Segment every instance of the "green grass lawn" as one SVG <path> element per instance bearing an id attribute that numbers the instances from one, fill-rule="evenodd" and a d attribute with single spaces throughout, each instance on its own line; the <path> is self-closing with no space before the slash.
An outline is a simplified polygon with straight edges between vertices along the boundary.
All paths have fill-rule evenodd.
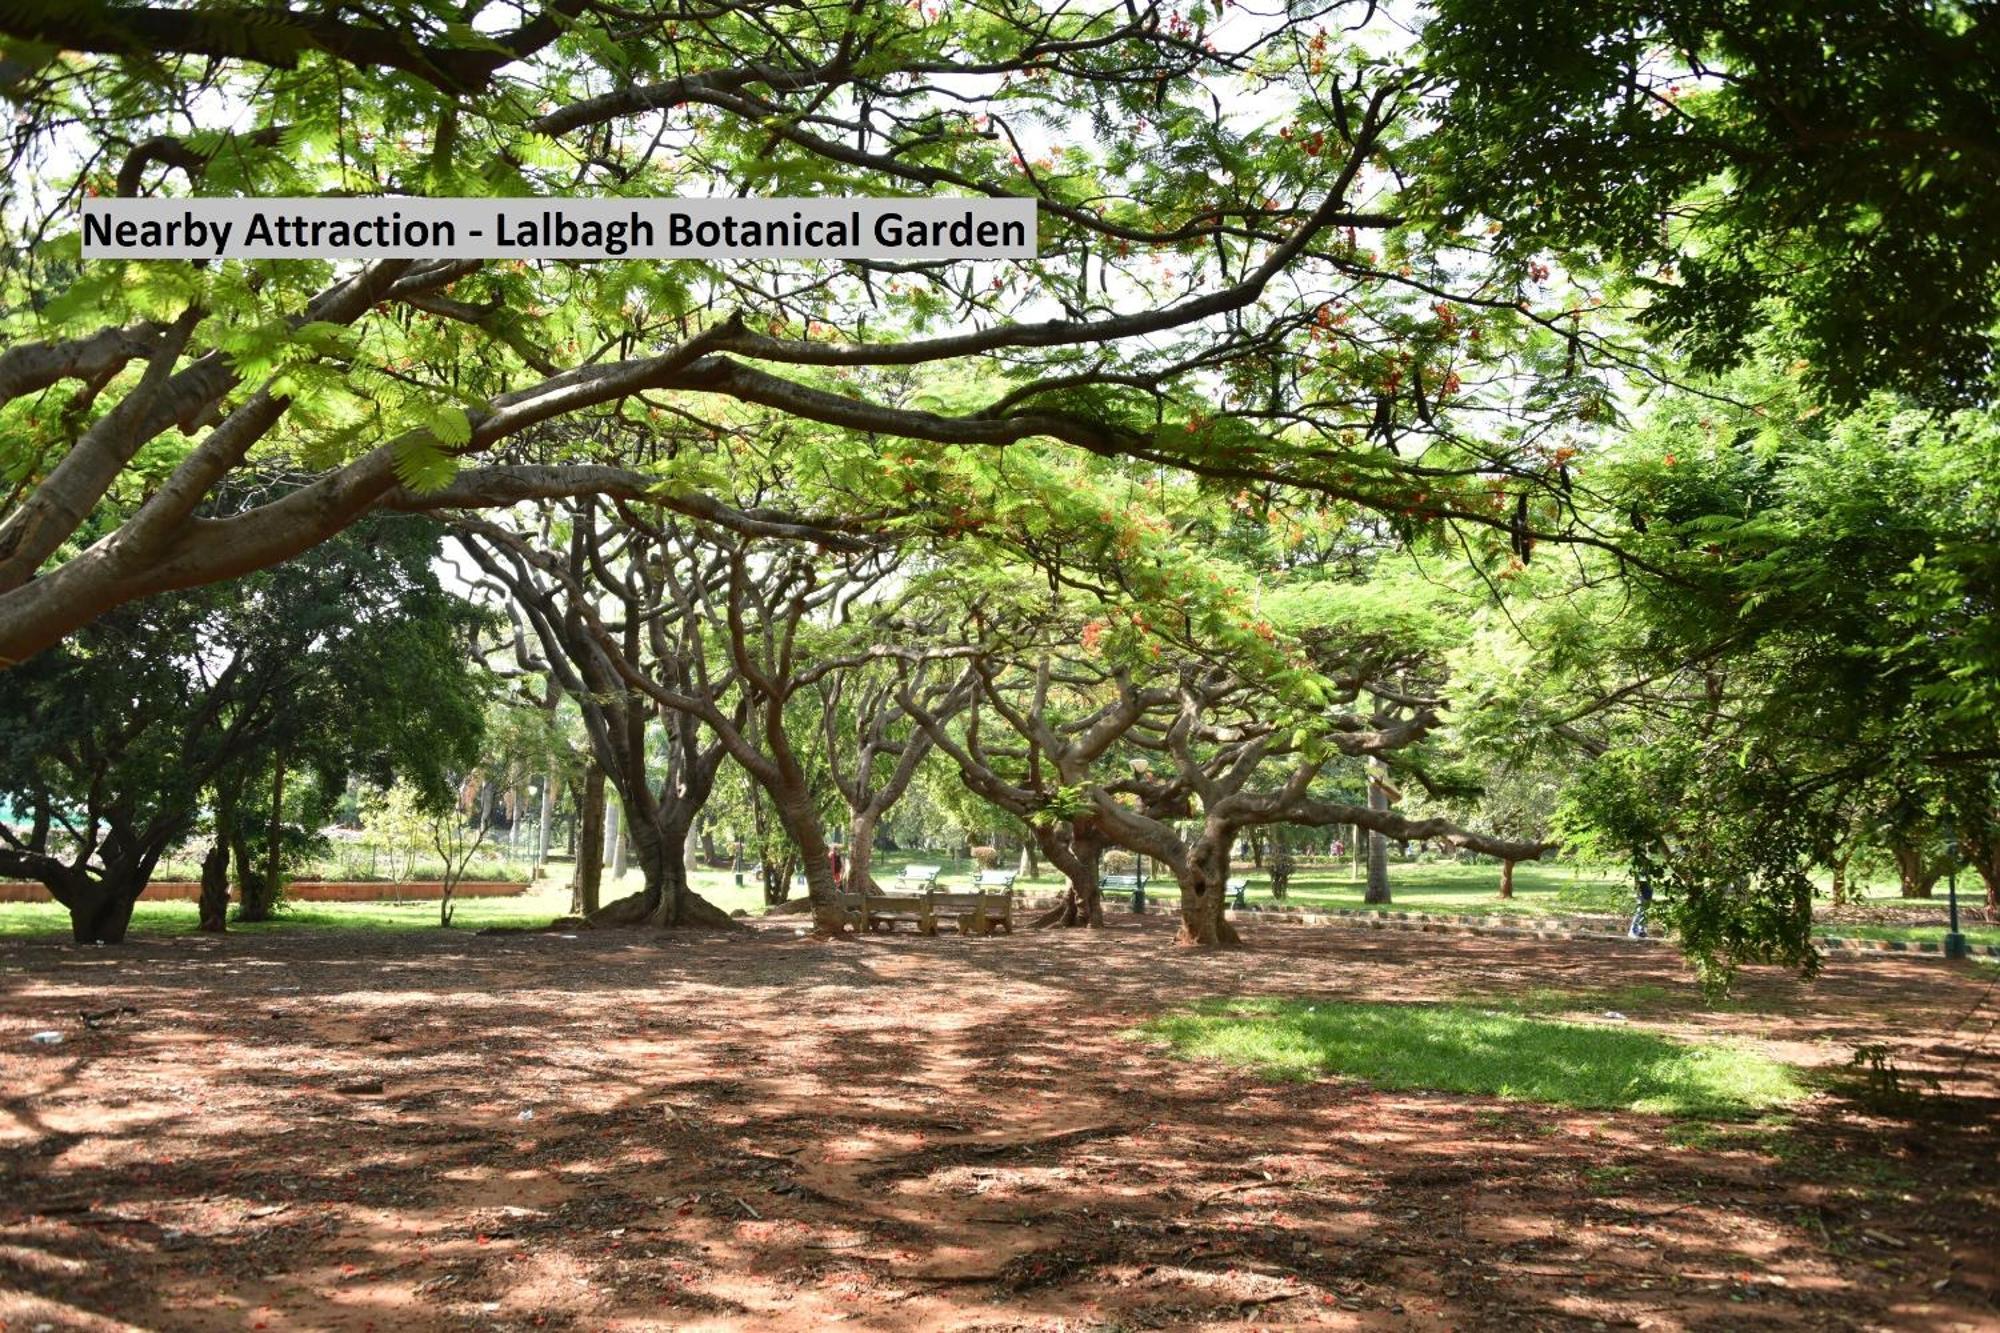
<path id="1" fill-rule="evenodd" d="M 1392 911 L 1456 914 L 1597 914 L 1622 916 L 1632 909 L 1631 889 L 1622 872 L 1595 866 L 1524 863 L 1516 866 L 1514 898 L 1498 898 L 1499 865 L 1428 861 L 1391 863 Z M 349 903 L 311 902 L 287 907 L 276 921 L 241 929 L 346 928 L 398 930 L 436 928 L 435 901 Z M 567 865 L 551 866 L 556 882 L 539 880 L 520 897 L 460 900 L 454 925 L 469 928 L 540 925 L 568 911 Z M 1295 874 L 1285 903 L 1273 904 L 1267 875 L 1254 868 L 1240 866 L 1238 873 L 1248 879 L 1250 905 L 1360 910 L 1364 885 L 1344 863 L 1340 868 L 1312 867 Z M 68 915 L 54 902 L 0 905 L 0 937 L 67 934 Z M 728 871 L 696 871 L 695 889 L 721 908 L 759 914 L 765 909 L 754 871 L 739 888 Z M 141 902 L 134 914 L 132 931 L 147 934 L 192 932 L 197 919 L 193 902 Z M 966 884 L 975 870 L 972 861 L 926 853 L 889 853 L 876 856 L 875 877 L 886 882 L 907 864 L 940 865 L 945 883 Z M 1916 940 L 1938 939 L 1942 930 L 1932 926 L 1826 925 L 1821 931 L 1855 937 Z M 1017 881 L 1017 888 L 1030 893 L 1057 893 L 1063 885 L 1060 877 L 1047 872 Z M 1172 911 L 1175 890 L 1171 881 L 1148 884 L 1154 911 Z M 607 902 L 642 887 L 638 873 L 629 869 L 621 882 L 606 884 L 601 897 Z M 1967 922 L 1965 932 L 1975 944 L 2000 944 L 2000 927 Z M 1871 896 L 1894 901 L 1894 884 L 1870 885 Z M 1125 896 L 1119 894 L 1107 906 L 1123 911 Z"/>
<path id="2" fill-rule="evenodd" d="M 1393 909 L 1450 913 L 1505 912 L 1520 913 L 1629 912 L 1631 903 L 1630 884 L 1621 871 L 1592 866 L 1528 863 L 1516 865 L 1513 899 L 1499 898 L 1499 864 L 1461 864 L 1450 860 L 1391 864 L 1389 874 Z M 1286 906 L 1362 909 L 1366 878 L 1350 878 L 1350 870 L 1313 867 L 1293 875 Z M 1251 904 L 1270 903 L 1267 875 L 1253 869 L 1245 876 L 1250 882 L 1248 897 Z"/>
<path id="3" fill-rule="evenodd" d="M 1754 1052 L 1721 1044 L 1691 1044 L 1634 1028 L 1554 1021 L 1464 1004 L 1335 1003 L 1309 1000 L 1227 999 L 1153 1019 L 1133 1034 L 1164 1043 L 1175 1055 L 1245 1066 L 1276 1079 L 1305 1080 L 1330 1075 L 1361 1078 L 1381 1088 L 1441 1090 L 1589 1109 L 1621 1109 L 1677 1115 L 1728 1116 L 1748 1114 L 1795 1101 L 1806 1092 L 1788 1067 Z"/>
<path id="4" fill-rule="evenodd" d="M 439 905 L 435 900 L 357 902 L 302 902 L 285 905 L 273 921 L 253 924 L 231 923 L 230 930 L 251 933 L 299 929 L 421 930 L 438 928 Z M 521 896 L 457 899 L 452 928 L 475 930 L 493 926 L 540 927 L 570 910 L 566 867 L 558 867 L 556 880 L 539 879 Z M 67 936 L 70 928 L 66 910 L 51 902 L 0 904 L 0 937 Z M 189 901 L 142 901 L 135 908 L 131 928 L 133 934 L 168 935 L 194 933 L 197 923 L 196 903 Z M 697 888 L 727 910 L 740 907 L 753 912 L 762 910 L 761 893 L 754 886 L 736 890 L 727 872 L 699 872 Z M 637 871 L 629 871 L 620 883 L 604 885 L 604 902 L 639 889 L 643 882 Z"/>
<path id="5" fill-rule="evenodd" d="M 1882 925 L 1863 923 L 1828 922 L 1817 928 L 1820 935 L 1849 938 L 1941 942 L 1944 931 L 1943 925 L 1931 926 Z M 1962 905 L 1961 931 L 1971 944 L 1978 946 L 2000 945 L 2000 926 L 1977 924 L 1965 918 Z"/>
<path id="6" fill-rule="evenodd" d="M 406 902 L 309 902 L 286 905 L 272 921 L 252 924 L 231 923 L 230 930 L 251 933 L 298 929 L 412 930 L 438 927 L 439 907 L 435 900 Z M 517 926 L 543 925 L 568 909 L 567 889 L 540 887 L 519 897 L 459 899 L 455 905 L 454 927 L 476 929 L 494 925 Z M 53 902 L 0 904 L 0 937 L 69 936 L 70 926 L 67 911 Z M 191 901 L 142 901 L 134 909 L 130 930 L 133 935 L 169 935 L 194 933 L 197 926 L 197 905 Z"/>
<path id="7" fill-rule="evenodd" d="M 1623 871 L 1587 865 L 1521 863 L 1515 869 L 1515 897 L 1505 900 L 1498 898 L 1499 865 L 1435 861 L 1390 864 L 1391 903 L 1386 910 L 1454 914 L 1545 914 L 1628 915 L 1634 906 L 1633 889 Z M 1314 868 L 1295 875 L 1284 906 L 1362 910 L 1363 881 L 1349 878 L 1349 871 Z M 1823 921 L 1817 933 L 1842 937 L 1934 942 L 1942 939 L 1942 925 L 1856 924 Z M 1965 909 L 1969 900 L 1961 896 L 1962 930 L 1973 945 L 2000 945 L 2000 926 L 1985 924 Z M 1885 904 L 1906 902 L 1894 881 L 1884 880 L 1867 885 L 1867 898 Z M 1268 878 L 1254 869 L 1248 873 L 1248 901 L 1254 906 L 1269 904 Z M 1942 916 L 1941 899 L 1930 900 Z"/>

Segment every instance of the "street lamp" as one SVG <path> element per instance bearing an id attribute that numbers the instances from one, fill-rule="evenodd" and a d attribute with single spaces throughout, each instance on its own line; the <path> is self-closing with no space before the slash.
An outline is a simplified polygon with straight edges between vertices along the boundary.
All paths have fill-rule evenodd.
<path id="1" fill-rule="evenodd" d="M 1145 914 L 1147 905 L 1145 890 L 1145 855 L 1135 853 L 1135 874 L 1130 909 L 1134 914 Z M 1134 757 L 1129 760 L 1130 769 L 1135 779 L 1142 782 L 1150 775 L 1150 763 L 1142 757 Z"/>
<path id="2" fill-rule="evenodd" d="M 1958 859 L 1958 849 L 1953 822 L 1948 814 L 1944 820 L 1946 836 L 1949 927 L 1943 941 L 1943 956 L 1947 959 L 1963 959 L 1969 956 L 1968 942 L 1960 929 L 1959 911 L 1956 893 L 1956 867 Z"/>

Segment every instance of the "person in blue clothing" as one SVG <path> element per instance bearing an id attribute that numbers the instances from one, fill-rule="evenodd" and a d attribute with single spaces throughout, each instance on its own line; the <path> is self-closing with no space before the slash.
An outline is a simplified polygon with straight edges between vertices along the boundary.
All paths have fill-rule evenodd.
<path id="1" fill-rule="evenodd" d="M 1629 938 L 1640 939 L 1647 938 L 1646 914 L 1652 900 L 1653 892 L 1650 878 L 1642 871 L 1636 877 L 1637 905 L 1628 930 Z"/>

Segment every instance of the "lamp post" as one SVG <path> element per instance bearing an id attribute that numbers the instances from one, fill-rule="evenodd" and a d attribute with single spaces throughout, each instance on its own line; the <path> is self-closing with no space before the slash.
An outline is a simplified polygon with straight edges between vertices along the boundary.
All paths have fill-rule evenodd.
<path id="1" fill-rule="evenodd" d="M 1964 959 L 1970 955 L 1966 938 L 1961 932 L 1956 887 L 1956 867 L 1958 859 L 1958 849 L 1953 822 L 1948 814 L 1945 820 L 1946 837 L 1949 927 L 1943 941 L 1943 956 L 1947 959 Z"/>
<path id="2" fill-rule="evenodd" d="M 1134 914 L 1144 914 L 1147 906 L 1145 891 L 1145 855 L 1134 852 L 1134 885 L 1130 909 Z M 1144 783 L 1150 775 L 1150 762 L 1142 757 L 1134 757 L 1128 762 L 1135 782 Z"/>

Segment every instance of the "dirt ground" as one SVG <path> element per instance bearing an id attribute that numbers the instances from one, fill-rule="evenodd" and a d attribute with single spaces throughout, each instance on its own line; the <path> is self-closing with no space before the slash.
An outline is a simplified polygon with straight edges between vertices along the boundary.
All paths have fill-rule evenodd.
<path id="1" fill-rule="evenodd" d="M 1913 958 L 1834 959 L 1816 984 L 1753 973 L 1729 1007 L 1707 1009 L 1670 949 L 1616 940 L 1560 943 L 1333 928 L 1259 926 L 1245 952 L 1203 957 L 1170 948 L 1167 920 L 1120 918 L 1109 931 L 819 942 L 773 928 L 733 935 L 310 934 L 147 940 L 108 950 L 44 943 L 0 945 L 0 1331 L 40 1329 L 1094 1329 L 1322 1327 L 1364 1329 L 1989 1329 L 2000 1327 L 1994 970 Z M 1902 1113 L 1823 1092 L 1782 1131 L 1740 1125 L 1688 1139 L 1655 1116 L 1560 1111 L 1485 1098 L 1384 1092 L 1348 1080 L 1288 1085 L 1171 1058 L 1122 1033 L 1162 1007 L 1210 995 L 1264 993 L 1403 1000 L 1541 993 L 1569 990 L 1585 1015 L 1618 1001 L 1641 1026 L 1755 1042 L 1788 1060 L 1833 1069 L 1870 1044 L 1906 1073 L 1940 1080 Z M 78 1011 L 134 1007 L 89 1029 Z"/>

